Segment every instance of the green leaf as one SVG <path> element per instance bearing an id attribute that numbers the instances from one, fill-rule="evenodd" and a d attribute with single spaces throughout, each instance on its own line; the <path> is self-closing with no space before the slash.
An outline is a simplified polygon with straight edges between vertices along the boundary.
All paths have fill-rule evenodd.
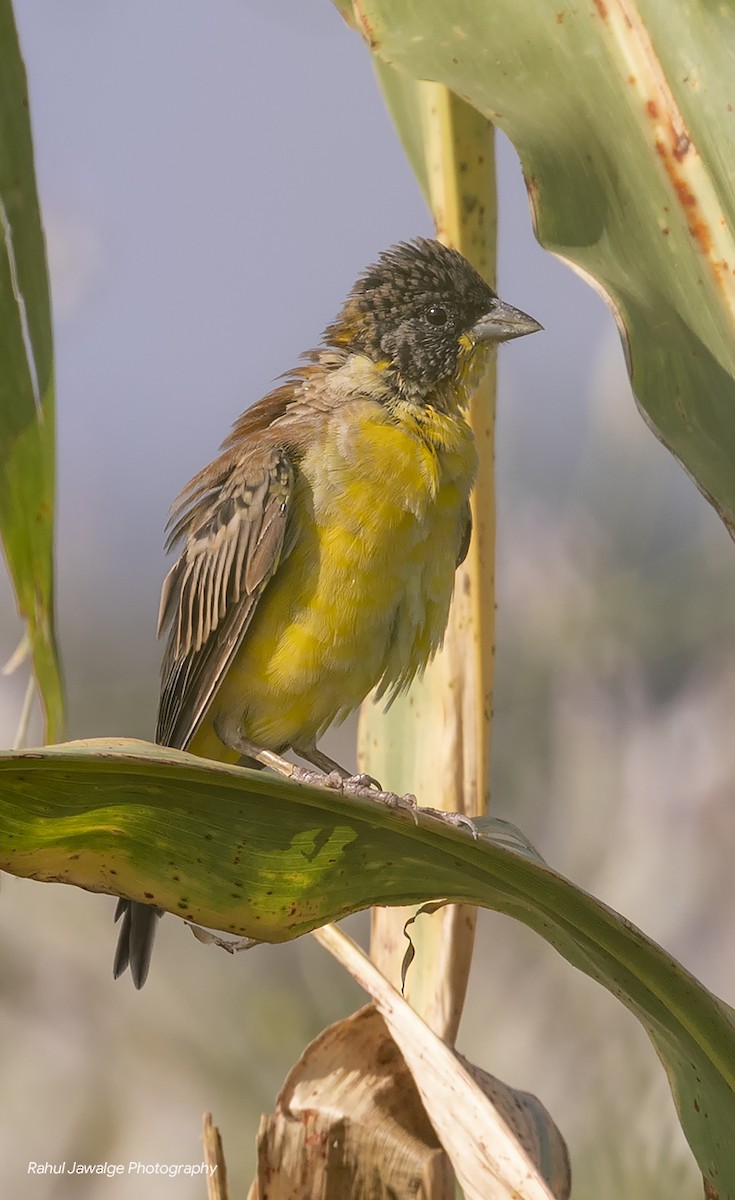
<path id="1" fill-rule="evenodd" d="M 634 392 L 649 424 L 684 465 L 733 533 L 735 526 L 735 218 L 732 168 L 735 134 L 735 6 L 702 0 L 596 0 L 573 6 L 555 0 L 358 0 L 354 16 L 376 57 L 412 78 L 443 82 L 508 134 L 521 156 L 540 241 L 597 284 L 611 301 L 627 343 Z M 392 111 L 408 149 L 416 134 L 407 94 L 395 82 L 387 88 Z"/>
<path id="2" fill-rule="evenodd" d="M 401 141 L 404 150 L 429 208 L 431 204 L 427 158 L 426 111 L 423 94 L 426 85 L 401 72 L 396 71 L 376 57 L 374 63 L 377 80 Z"/>
<path id="3" fill-rule="evenodd" d="M 53 356 L 50 310 L 44 241 L 35 182 L 27 86 L 10 0 L 0 0 L 0 532 L 20 612 L 25 621 L 35 674 L 46 713 L 47 737 L 57 739 L 62 731 L 63 701 L 54 630 L 53 565 L 55 442 Z"/>
<path id="4" fill-rule="evenodd" d="M 421 903 L 439 898 L 481 905 L 510 915 L 536 931 L 574 965 L 612 991 L 643 1023 L 667 1071 L 683 1128 L 707 1182 L 721 1200 L 735 1197 L 735 1027 L 732 1011 L 630 923 L 527 854 L 508 849 L 508 831 L 501 826 L 498 840 L 473 837 L 428 815 L 390 809 L 376 801 L 291 784 L 272 775 L 218 764 L 139 741 L 90 742 L 0 755 L 0 869 L 24 877 L 60 882 L 155 903 L 183 917 L 240 936 L 279 943 L 370 905 Z"/>

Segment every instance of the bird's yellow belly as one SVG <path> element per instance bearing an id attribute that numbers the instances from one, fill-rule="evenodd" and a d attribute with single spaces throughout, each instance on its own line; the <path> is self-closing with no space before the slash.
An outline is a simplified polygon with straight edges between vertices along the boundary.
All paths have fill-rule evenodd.
<path id="1" fill-rule="evenodd" d="M 471 433 L 461 417 L 443 418 L 452 444 L 435 448 L 404 426 L 391 423 L 379 405 L 365 401 L 348 414 L 337 413 L 302 461 L 292 499 L 293 545 L 263 594 L 239 652 L 215 696 L 206 725 L 220 716 L 236 717 L 246 738 L 264 748 L 277 750 L 313 744 L 329 724 L 353 711 L 376 684 L 389 691 L 408 684 L 441 644 L 451 598 L 457 556 L 464 527 L 465 507 L 475 472 L 475 453 Z"/>

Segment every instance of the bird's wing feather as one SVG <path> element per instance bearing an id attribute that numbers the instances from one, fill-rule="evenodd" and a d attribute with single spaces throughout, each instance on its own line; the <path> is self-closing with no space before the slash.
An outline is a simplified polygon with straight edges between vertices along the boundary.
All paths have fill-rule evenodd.
<path id="1" fill-rule="evenodd" d="M 185 749 L 195 734 L 213 696 L 242 641 L 263 590 L 277 568 L 282 552 L 293 479 L 293 468 L 284 447 L 278 446 L 245 456 L 229 456 L 215 464 L 218 470 L 202 473 L 183 494 L 174 515 L 170 543 L 185 538 L 183 551 L 163 583 L 158 631 L 170 630 L 162 665 L 162 680 L 156 740 L 161 744 Z"/>

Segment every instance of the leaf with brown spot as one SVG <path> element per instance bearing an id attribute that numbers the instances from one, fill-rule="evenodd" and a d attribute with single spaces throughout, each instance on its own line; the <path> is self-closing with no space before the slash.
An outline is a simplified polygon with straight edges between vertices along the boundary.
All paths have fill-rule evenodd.
<path id="1" fill-rule="evenodd" d="M 537 932 L 569 962 L 609 989 L 641 1021 L 666 1069 L 683 1128 L 705 1178 L 725 1197 L 735 1197 L 735 1024 L 733 1012 L 637 928 L 535 858 L 525 844 L 503 826 L 487 825 L 479 839 L 417 809 L 414 821 L 376 801 L 295 784 L 267 773 L 214 763 L 147 743 L 119 739 L 0 754 L 0 868 L 22 877 L 61 882 L 141 901 L 149 891 L 167 911 L 175 911 L 183 887 L 173 882 L 170 861 L 175 861 L 189 901 L 188 919 L 202 925 L 262 941 L 282 942 L 371 905 L 419 904 L 439 899 L 488 907 L 513 917 Z M 241 865 L 232 867 L 233 848 L 240 843 L 249 847 Z"/>
<path id="2" fill-rule="evenodd" d="M 626 348 L 636 400 L 656 435 L 676 455 L 732 532 L 735 526 L 735 192 L 732 185 L 735 6 L 698 0 L 682 4 L 643 0 L 600 0 L 568 9 L 562 22 L 554 0 L 486 0 L 470 5 L 458 0 L 359 0 L 360 20 L 370 28 L 383 89 L 423 187 L 426 176 L 412 147 L 417 133 L 400 95 L 416 80 L 436 80 L 463 97 L 509 136 L 522 160 L 539 241 L 590 281 L 608 299 Z M 553 320 L 532 309 L 548 325 Z M 397 82 L 385 87 L 391 73 Z"/>

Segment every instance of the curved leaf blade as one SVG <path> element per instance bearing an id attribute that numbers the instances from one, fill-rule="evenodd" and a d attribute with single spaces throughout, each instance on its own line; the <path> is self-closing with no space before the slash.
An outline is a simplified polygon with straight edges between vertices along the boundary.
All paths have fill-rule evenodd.
<path id="1" fill-rule="evenodd" d="M 238 935 L 281 942 L 372 904 L 417 904 L 439 898 L 485 906 L 510 915 L 536 931 L 574 965 L 609 989 L 643 1022 L 667 1070 L 685 1133 L 707 1182 L 720 1198 L 735 1196 L 735 1024 L 732 1011 L 629 922 L 538 861 L 508 849 L 505 830 L 502 844 L 473 837 L 424 814 L 390 810 L 378 802 L 295 785 L 268 774 L 214 763 L 139 741 L 74 743 L 45 750 L 0 754 L 0 868 L 20 876 L 70 883 L 92 890 L 153 902 L 188 919 Z"/>
<path id="2" fill-rule="evenodd" d="M 375 55 L 414 78 L 440 80 L 506 131 L 521 156 L 540 242 L 589 278 L 611 302 L 627 346 L 633 387 L 644 417 L 717 509 L 731 532 L 735 531 L 735 201 L 730 171 L 735 139 L 735 10 L 701 0 L 601 0 L 573 7 L 546 0 L 428 0 L 420 7 L 408 0 L 354 0 L 356 20 Z"/>

